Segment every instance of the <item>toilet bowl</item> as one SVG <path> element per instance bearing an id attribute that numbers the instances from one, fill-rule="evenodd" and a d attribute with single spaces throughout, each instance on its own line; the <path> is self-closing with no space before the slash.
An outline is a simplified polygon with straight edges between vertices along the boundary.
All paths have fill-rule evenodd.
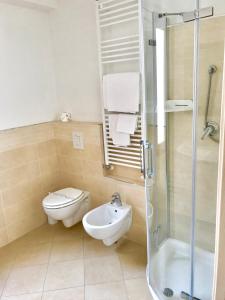
<path id="1" fill-rule="evenodd" d="M 83 225 L 86 232 L 91 236 L 96 239 L 102 240 L 105 245 L 110 246 L 121 238 L 130 228 L 132 221 L 132 210 L 131 206 L 127 205 L 117 206 L 110 204 L 112 203 L 107 203 L 96 208 L 87 213 L 83 218 Z"/>
<path id="2" fill-rule="evenodd" d="M 42 204 L 44 210 L 48 217 L 48 223 L 52 225 L 57 223 L 60 219 L 66 227 L 70 227 L 81 221 L 85 214 L 89 209 L 90 200 L 90 196 L 89 192 L 85 192 L 78 189 L 70 188 L 65 188 L 52 193 L 51 193 L 43 199 Z"/>

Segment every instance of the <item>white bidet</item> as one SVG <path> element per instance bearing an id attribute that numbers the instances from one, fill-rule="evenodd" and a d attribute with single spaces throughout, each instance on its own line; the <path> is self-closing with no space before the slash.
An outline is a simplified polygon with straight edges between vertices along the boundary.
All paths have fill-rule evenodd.
<path id="1" fill-rule="evenodd" d="M 100 206 L 87 213 L 83 218 L 83 225 L 87 233 L 91 236 L 96 239 L 102 240 L 105 245 L 110 246 L 121 238 L 130 228 L 132 221 L 132 208 L 128 205 L 116 206 L 113 204 L 109 203 Z"/>

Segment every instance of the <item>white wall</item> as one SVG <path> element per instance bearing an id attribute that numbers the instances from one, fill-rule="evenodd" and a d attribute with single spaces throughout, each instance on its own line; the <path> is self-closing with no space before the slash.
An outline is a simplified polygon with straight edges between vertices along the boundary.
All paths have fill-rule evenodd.
<path id="1" fill-rule="evenodd" d="M 47 12 L 5 4 L 0 4 L 0 130 L 10 128 L 49 121 L 55 119 L 59 109 L 57 104 L 55 83 L 51 40 L 49 20 L 49 16 Z"/>
<path id="2" fill-rule="evenodd" d="M 57 1 L 59 0 L 0 0 L 0 4 L 1 3 L 13 4 L 19 6 L 23 6 L 35 8 L 46 9 L 52 9 L 57 7 Z"/>
<path id="3" fill-rule="evenodd" d="M 99 92 L 99 80 L 96 27 L 95 8 L 95 0 L 58 0 L 58 9 L 51 12 L 54 42 L 55 56 L 55 62 L 57 78 L 57 93 L 61 106 L 61 111 L 68 111 L 72 113 L 72 119 L 80 121 L 101 121 L 101 109 Z"/>

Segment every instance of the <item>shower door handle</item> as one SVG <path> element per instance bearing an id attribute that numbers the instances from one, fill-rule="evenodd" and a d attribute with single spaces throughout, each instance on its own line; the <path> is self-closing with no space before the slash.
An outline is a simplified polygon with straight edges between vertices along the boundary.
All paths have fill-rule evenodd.
<path id="1" fill-rule="evenodd" d="M 141 171 L 143 174 L 145 179 L 148 178 L 150 178 L 149 179 L 153 177 L 153 148 L 152 144 L 147 141 L 145 143 L 142 139 L 141 144 Z"/>
<path id="2" fill-rule="evenodd" d="M 145 160 L 145 143 L 142 139 L 140 143 L 141 150 L 140 154 L 141 166 L 141 172 L 143 175 L 145 180 L 146 175 Z"/>
<path id="3" fill-rule="evenodd" d="M 150 179 L 153 178 L 154 174 L 153 169 L 153 145 L 151 144 L 152 143 L 146 142 L 147 158 L 147 162 L 148 166 L 147 168 L 146 177 Z"/>

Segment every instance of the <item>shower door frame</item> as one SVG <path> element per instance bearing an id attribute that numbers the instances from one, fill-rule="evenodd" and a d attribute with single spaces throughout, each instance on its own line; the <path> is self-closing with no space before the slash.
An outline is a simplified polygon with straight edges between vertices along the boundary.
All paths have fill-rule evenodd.
<path id="1" fill-rule="evenodd" d="M 193 106 L 192 131 L 192 197 L 191 201 L 192 205 L 191 226 L 190 253 L 190 297 L 193 298 L 194 296 L 195 270 L 195 253 L 196 217 L 196 201 L 197 197 L 196 193 L 197 185 L 197 136 L 198 114 L 199 85 L 199 69 L 200 29 L 201 10 L 200 7 L 199 0 L 195 0 L 194 6 L 195 4 L 194 13 L 195 17 L 193 21 L 194 31 L 194 43 L 193 48 L 194 52 L 193 57 Z M 149 225 L 147 224 L 147 239 L 148 243 L 147 247 L 148 255 L 147 278 L 149 287 L 151 292 L 154 299 L 159 300 L 159 298 L 150 282 L 149 273 L 149 265 L 151 261 L 151 252 L 150 254 L 152 234 L 151 234 L 149 229 Z M 147 163 L 146 167 L 145 182 L 146 190 L 147 222 L 148 224 L 148 202 L 151 203 L 150 194 L 149 189 L 154 189 L 154 183 L 150 188 L 149 183 L 149 174 L 149 169 L 153 166 L 148 166 L 148 160 L 144 162 Z M 217 282 L 214 276 L 214 281 L 213 300 L 220 300 L 216 298 L 215 286 Z M 145 140 L 145 145 L 149 144 L 146 135 Z M 145 98 L 145 105 L 147 105 L 147 102 Z M 154 171 L 153 173 L 153 183 L 154 181 Z M 146 123 L 144 128 L 147 130 Z M 155 100 L 157 103 L 157 95 Z M 223 115 L 223 123 L 225 118 Z M 157 93 L 157 87 L 156 90 L 155 96 Z M 148 114 L 145 114 L 146 119 Z M 148 152 L 148 147 L 146 147 L 146 148 Z M 224 168 L 224 174 L 225 172 L 225 166 Z M 218 228 L 217 230 L 217 236 L 218 234 Z M 221 131 L 221 136 L 223 133 Z M 144 24 L 141 25 L 144 27 Z M 156 44 L 157 46 L 157 39 Z"/>
<path id="2" fill-rule="evenodd" d="M 217 194 L 217 203 L 216 226 L 215 251 L 214 279 L 213 290 L 213 300 L 224 300 L 225 294 L 225 287 L 224 283 L 225 273 L 225 254 L 224 250 L 225 246 L 225 237 L 224 233 L 225 223 L 225 62 L 223 68 L 222 94 L 221 110 L 220 127 L 220 137 L 219 152 L 218 171 Z M 225 61 L 225 43 L 224 45 L 224 63 Z"/>

